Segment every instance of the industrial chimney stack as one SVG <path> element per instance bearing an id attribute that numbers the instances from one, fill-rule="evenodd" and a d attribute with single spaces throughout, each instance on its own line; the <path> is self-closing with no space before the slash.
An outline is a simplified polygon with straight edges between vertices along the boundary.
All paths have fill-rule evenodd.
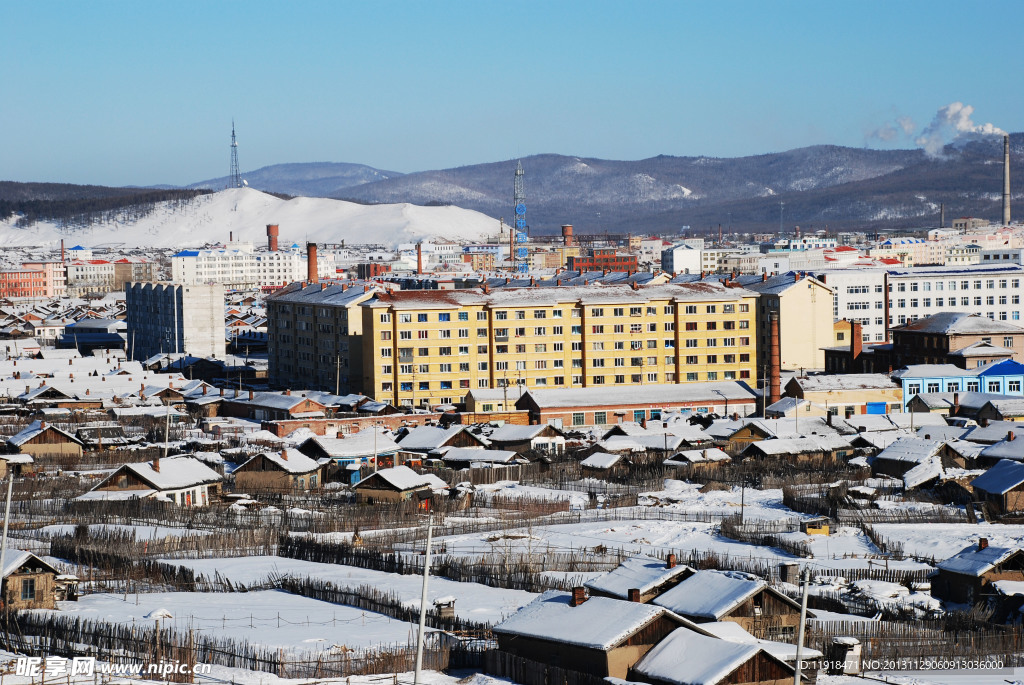
<path id="1" fill-rule="evenodd" d="M 307 242 L 307 279 L 309 283 L 318 283 L 319 281 L 318 275 L 317 252 L 317 245 L 313 242 Z"/>
<path id="2" fill-rule="evenodd" d="M 1004 226 L 1009 225 L 1011 221 L 1010 198 L 1010 143 L 1009 136 L 1007 133 L 1004 137 L 1004 163 L 1003 186 L 1003 207 L 1002 222 Z"/>
<path id="3" fill-rule="evenodd" d="M 266 232 L 268 239 L 268 249 L 271 251 L 277 251 L 278 249 L 279 225 L 275 224 L 270 224 L 266 226 Z"/>
<path id="4" fill-rule="evenodd" d="M 781 357 L 779 327 L 779 316 L 777 312 L 770 313 L 770 357 L 769 380 L 769 398 L 766 407 L 777 402 L 781 399 Z"/>
<path id="5" fill-rule="evenodd" d="M 422 249 L 422 242 L 418 242 L 416 246 L 417 260 L 417 274 L 422 276 L 423 272 Z"/>
<path id="6" fill-rule="evenodd" d="M 573 230 L 573 225 L 562 225 L 561 229 L 561 233 L 563 238 L 563 245 L 567 247 L 574 245 Z"/>

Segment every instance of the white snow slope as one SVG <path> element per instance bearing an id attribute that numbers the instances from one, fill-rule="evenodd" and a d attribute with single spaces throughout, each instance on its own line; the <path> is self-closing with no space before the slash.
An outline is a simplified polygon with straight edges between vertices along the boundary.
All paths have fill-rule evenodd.
<path id="1" fill-rule="evenodd" d="M 227 242 L 232 231 L 235 241 L 252 241 L 258 245 L 266 245 L 266 224 L 280 225 L 280 244 L 282 248 L 297 243 L 304 246 L 305 241 L 354 244 L 371 243 L 394 245 L 426 238 L 458 240 L 474 239 L 497 234 L 500 222 L 481 213 L 453 206 L 427 207 L 407 204 L 364 205 L 323 198 L 299 197 L 286 201 L 250 188 L 224 190 L 197 198 L 182 209 L 174 209 L 169 203 L 162 203 L 148 216 L 130 223 L 114 222 L 95 224 L 80 230 L 62 232 L 55 223 L 39 222 L 25 229 L 15 227 L 16 216 L 0 224 L 0 246 L 32 246 L 57 245 L 62 237 L 68 246 L 79 244 L 90 247 L 108 244 L 122 244 L 129 247 L 196 247 L 215 242 Z"/>

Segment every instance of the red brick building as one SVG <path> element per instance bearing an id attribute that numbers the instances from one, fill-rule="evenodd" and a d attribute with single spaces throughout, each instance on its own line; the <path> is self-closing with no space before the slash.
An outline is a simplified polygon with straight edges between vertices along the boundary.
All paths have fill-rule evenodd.
<path id="1" fill-rule="evenodd" d="M 615 248 L 594 248 L 588 256 L 568 256 L 567 261 L 567 268 L 572 271 L 590 271 L 606 269 L 610 271 L 638 271 L 637 255 L 615 253 Z"/>

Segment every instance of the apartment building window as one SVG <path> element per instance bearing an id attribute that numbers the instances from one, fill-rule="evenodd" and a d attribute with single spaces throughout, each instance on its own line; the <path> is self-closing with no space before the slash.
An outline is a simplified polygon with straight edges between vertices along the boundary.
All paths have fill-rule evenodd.
<path id="1" fill-rule="evenodd" d="M 905 292 L 906 290 L 906 283 L 901 282 L 897 284 L 897 291 L 900 292 Z"/>
<path id="2" fill-rule="evenodd" d="M 458 337 L 461 338 L 468 338 L 469 336 L 469 329 L 458 329 Z"/>
<path id="3" fill-rule="evenodd" d="M 517 327 L 519 328 L 515 328 L 514 333 L 516 337 L 525 337 L 525 327 Z"/>
<path id="4" fill-rule="evenodd" d="M 539 343 L 534 345 L 535 352 L 539 352 L 543 353 L 547 351 L 547 344 L 543 343 Z"/>
<path id="5" fill-rule="evenodd" d="M 596 325 L 592 326 L 592 332 L 595 334 L 603 334 L 604 332 L 604 326 L 602 325 Z"/>
<path id="6" fill-rule="evenodd" d="M 534 310 L 534 318 L 537 319 L 542 319 L 546 318 L 546 311 L 542 310 Z"/>
<path id="7" fill-rule="evenodd" d="M 614 341 L 613 345 L 613 349 L 616 350 L 624 350 L 625 348 L 625 341 Z"/>
<path id="8" fill-rule="evenodd" d="M 603 308 L 592 308 L 591 312 L 591 316 L 597 317 L 601 317 L 604 315 Z"/>
<path id="9" fill-rule="evenodd" d="M 418 366 L 418 372 L 421 373 L 429 373 L 429 365 L 427 364 L 421 364 L 419 365 Z"/>
<path id="10" fill-rule="evenodd" d="M 655 323 L 649 323 L 647 328 L 648 332 L 657 332 L 657 324 Z"/>
<path id="11" fill-rule="evenodd" d="M 400 367 L 400 373 L 403 374 L 411 375 L 415 372 L 413 372 L 414 365 L 410 364 L 401 364 Z"/>
<path id="12" fill-rule="evenodd" d="M 663 307 L 663 313 L 667 315 L 669 315 L 674 314 L 675 310 L 675 309 L 674 305 L 667 305 Z"/>
<path id="13" fill-rule="evenodd" d="M 467 312 L 459 312 L 458 315 L 458 320 L 461 321 L 468 321 L 469 319 L 469 313 Z"/>
<path id="14" fill-rule="evenodd" d="M 445 329 L 440 329 L 439 332 L 439 338 L 444 339 L 449 339 L 452 337 L 451 330 Z M 428 331 L 418 331 L 418 337 L 422 339 L 428 338 Z"/>
<path id="15" fill-rule="evenodd" d="M 974 297 L 974 305 L 977 306 L 981 306 L 982 304 L 982 297 L 978 296 Z M 965 300 L 968 298 L 964 298 Z"/>
<path id="16" fill-rule="evenodd" d="M 706 308 L 706 313 L 711 314 L 712 314 L 716 313 L 717 307 L 716 305 L 708 305 Z"/>
<path id="17" fill-rule="evenodd" d="M 999 298 L 999 304 L 1002 305 L 1006 305 L 1007 303 L 1007 296 L 1005 295 L 1000 295 Z"/>
<path id="18" fill-rule="evenodd" d="M 440 347 L 438 352 L 440 356 L 452 356 L 452 347 Z"/>
<path id="19" fill-rule="evenodd" d="M 535 335 L 540 336 L 546 336 L 546 327 L 535 327 Z"/>
<path id="20" fill-rule="evenodd" d="M 686 374 L 686 381 L 691 382 L 695 382 L 699 380 L 699 374 L 694 372 L 690 372 Z"/>
<path id="21" fill-rule="evenodd" d="M 392 335 L 391 331 L 381 331 L 381 340 L 390 340 L 392 339 Z"/>
<path id="22" fill-rule="evenodd" d="M 552 310 L 551 315 L 552 313 L 552 318 L 562 318 L 563 314 L 563 310 L 559 309 L 554 309 L 556 310 Z"/>
<path id="23" fill-rule="evenodd" d="M 596 351 L 604 350 L 604 342 L 596 342 L 592 343 L 592 349 Z"/>
<path id="24" fill-rule="evenodd" d="M 439 372 L 444 373 L 452 373 L 452 364 L 450 363 L 439 364 Z M 427 365 L 421 365 L 421 372 L 428 372 Z"/>
<path id="25" fill-rule="evenodd" d="M 384 382 L 381 384 L 381 388 L 382 392 L 389 392 L 393 391 L 393 383 L 391 382 Z"/>
<path id="26" fill-rule="evenodd" d="M 407 330 L 405 331 L 399 331 L 399 339 L 404 340 L 412 340 L 412 332 Z"/>
<path id="27" fill-rule="evenodd" d="M 517 344 L 515 347 L 515 352 L 518 354 L 525 354 L 526 352 L 526 345 L 524 344 Z"/>
<path id="28" fill-rule="evenodd" d="M 687 339 L 686 342 L 686 347 L 689 348 L 694 348 L 698 347 L 698 342 L 700 342 L 696 339 Z"/>
<path id="29" fill-rule="evenodd" d="M 563 327 L 561 326 L 554 326 L 553 329 L 553 335 L 563 335 Z"/>
<path id="30" fill-rule="evenodd" d="M 631 307 L 630 310 L 630 316 L 641 316 L 643 312 L 643 308 L 641 307 Z"/>
<path id="31" fill-rule="evenodd" d="M 441 322 L 448 322 L 451 320 L 450 317 L 450 313 L 439 313 L 438 316 L 438 320 Z"/>
<path id="32" fill-rule="evenodd" d="M 392 355 L 392 349 L 390 348 L 380 348 L 380 356 L 383 357 L 391 357 Z"/>
<path id="33" fill-rule="evenodd" d="M 392 369 L 393 369 L 392 365 L 386 364 L 388 365 L 382 365 L 381 368 L 382 374 L 389 375 L 392 373 Z"/>
<path id="34" fill-rule="evenodd" d="M 617 317 L 621 317 L 624 316 L 624 308 L 620 307 L 616 307 L 618 308 L 613 308 L 613 316 Z"/>
<path id="35" fill-rule="evenodd" d="M 479 321 L 486 321 L 487 319 L 487 313 L 485 312 L 477 312 L 476 319 Z"/>
<path id="36" fill-rule="evenodd" d="M 582 326 L 580 325 L 573 325 L 571 328 L 571 334 L 574 335 L 581 335 L 582 333 Z"/>
<path id="37" fill-rule="evenodd" d="M 664 343 L 664 347 L 667 348 L 673 348 L 675 347 L 674 343 L 674 339 L 668 338 L 670 339 L 665 339 Z"/>
<path id="38" fill-rule="evenodd" d="M 1021 392 L 1021 380 L 1012 380 L 1008 382 L 1008 392 Z"/>
<path id="39" fill-rule="evenodd" d="M 499 311 L 495 312 L 495 319 L 500 320 L 507 320 L 508 316 L 508 312 L 506 311 Z"/>
<path id="40" fill-rule="evenodd" d="M 477 331 L 477 337 L 483 338 L 487 338 L 488 332 L 486 328 L 478 328 Z"/>
<path id="41" fill-rule="evenodd" d="M 558 352 L 563 351 L 564 347 L 564 343 L 558 342 L 552 344 L 552 347 L 553 351 Z"/>
<path id="42" fill-rule="evenodd" d="M 574 318 L 581 318 L 582 316 L 582 310 L 580 309 L 575 308 L 571 310 L 571 317 Z"/>
<path id="43" fill-rule="evenodd" d="M 518 319 L 526 319 L 526 314 L 525 310 L 516 310 L 515 313 L 515 318 Z"/>
<path id="44" fill-rule="evenodd" d="M 605 376 L 601 375 L 602 376 L 593 376 L 593 382 L 595 385 L 604 384 L 605 382 Z"/>
<path id="45" fill-rule="evenodd" d="M 555 385 L 563 385 L 564 383 L 564 376 L 557 376 L 553 377 L 552 382 Z"/>
<path id="46" fill-rule="evenodd" d="M 647 340 L 646 343 L 646 347 L 649 349 L 656 349 L 657 347 L 657 340 Z"/>
<path id="47" fill-rule="evenodd" d="M 469 363 L 459 363 L 459 371 L 462 372 L 467 372 L 471 369 L 468 367 L 470 367 Z M 486 365 L 486 362 L 482 363 Z"/>
<path id="48" fill-rule="evenodd" d="M 420 322 L 427 322 L 428 320 L 428 315 L 424 313 L 422 313 L 417 315 L 417 321 Z"/>
<path id="49" fill-rule="evenodd" d="M 1014 340 L 1012 336 L 1008 336 L 1003 338 L 1003 347 L 1008 348 L 1012 348 L 1014 344 Z"/>
<path id="50" fill-rule="evenodd" d="M 508 371 L 508 361 L 501 361 L 499 362 L 495 362 L 495 371 Z"/>
<path id="51" fill-rule="evenodd" d="M 388 313 L 384 313 L 380 315 L 380 322 L 383 323 L 391 323 L 391 315 Z"/>
<path id="52" fill-rule="evenodd" d="M 658 374 L 656 373 L 648 373 L 647 376 L 647 381 L 656 383 L 658 380 Z"/>
<path id="53" fill-rule="evenodd" d="M 711 371 L 707 372 L 706 377 L 708 381 L 713 381 L 718 380 L 718 372 Z"/>
<path id="54" fill-rule="evenodd" d="M 685 308 L 685 314 L 697 314 L 697 306 L 695 305 L 686 305 Z"/>
<path id="55" fill-rule="evenodd" d="M 582 412 L 572 412 L 572 426 L 581 426 L 585 425 L 585 414 Z"/>
<path id="56" fill-rule="evenodd" d="M 582 342 L 573 342 L 572 344 L 571 342 L 571 347 L 572 351 L 582 351 Z"/>

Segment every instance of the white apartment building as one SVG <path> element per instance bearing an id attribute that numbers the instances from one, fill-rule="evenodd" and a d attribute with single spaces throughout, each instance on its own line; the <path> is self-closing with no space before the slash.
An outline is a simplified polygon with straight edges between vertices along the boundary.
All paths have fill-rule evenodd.
<path id="1" fill-rule="evenodd" d="M 896 326 L 941 312 L 957 312 L 976 313 L 997 320 L 1021 321 L 1024 269 L 1020 265 L 979 266 L 951 267 L 829 270 L 817 276 L 833 290 L 834 298 L 833 314 L 836 319 L 856 320 L 861 323 L 864 342 L 879 343 L 886 341 L 887 326 Z"/>
<path id="2" fill-rule="evenodd" d="M 172 256 L 171 263 L 172 282 L 183 284 L 208 284 L 217 283 L 233 288 L 275 286 L 307 279 L 307 256 L 297 249 L 255 252 L 252 242 L 234 242 L 223 248 L 192 250 L 182 250 Z M 317 271 L 320 278 L 336 278 L 334 255 L 325 254 L 317 256 Z"/>
<path id="3" fill-rule="evenodd" d="M 702 249 L 688 245 L 684 243 L 667 248 L 662 251 L 660 260 L 662 271 L 675 274 L 682 273 L 688 274 L 693 273 L 699 273 L 703 270 Z"/>

